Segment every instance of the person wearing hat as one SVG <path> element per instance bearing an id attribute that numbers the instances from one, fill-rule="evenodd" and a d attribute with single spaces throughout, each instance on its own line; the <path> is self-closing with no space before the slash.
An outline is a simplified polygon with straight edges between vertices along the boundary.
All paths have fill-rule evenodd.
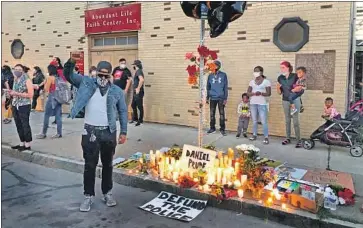
<path id="1" fill-rule="evenodd" d="M 111 83 L 112 79 L 111 73 L 112 67 L 110 63 L 106 61 L 99 62 L 97 66 L 97 76 L 93 78 L 91 77 L 85 77 L 73 72 L 75 65 L 75 60 L 69 59 L 64 66 L 63 73 L 68 82 L 77 88 L 77 95 L 71 110 L 71 118 L 75 118 L 78 113 L 85 107 L 84 127 L 82 135 L 82 142 L 83 156 L 85 161 L 84 170 L 84 192 L 85 198 L 80 207 L 80 211 L 85 212 L 89 211 L 94 200 L 95 192 L 95 177 L 96 169 L 100 155 L 102 163 L 102 182 L 101 186 L 103 195 L 103 200 L 107 206 L 111 207 L 116 205 L 116 201 L 113 199 L 111 191 L 113 186 L 112 175 L 113 171 L 113 167 L 112 163 L 117 143 L 117 131 L 116 122 L 117 112 L 119 115 L 120 129 L 120 133 L 118 137 L 118 143 L 123 145 L 126 141 L 127 129 L 127 109 L 123 92 L 119 87 Z"/>
<path id="2" fill-rule="evenodd" d="M 228 96 L 228 81 L 227 74 L 221 71 L 221 63 L 219 60 L 215 60 L 214 63 L 216 66 L 216 71 L 208 76 L 207 87 L 207 101 L 210 105 L 210 128 L 207 134 L 216 133 L 216 128 L 215 126 L 216 122 L 215 115 L 217 106 L 218 104 L 218 108 L 220 116 L 220 133 L 224 136 L 226 136 L 225 129 L 225 113 L 224 109 L 227 102 Z"/>
<path id="3" fill-rule="evenodd" d="M 134 67 L 135 73 L 133 81 L 134 82 L 133 87 L 134 91 L 132 104 L 131 104 L 133 111 L 133 117 L 131 123 L 130 121 L 131 124 L 135 122 L 137 122 L 135 126 L 139 126 L 143 123 L 143 119 L 144 113 L 143 107 L 144 87 L 144 76 L 142 62 L 139 60 L 135 60 L 133 64 L 132 64 Z M 139 116 L 138 113 L 138 109 L 139 111 Z"/>

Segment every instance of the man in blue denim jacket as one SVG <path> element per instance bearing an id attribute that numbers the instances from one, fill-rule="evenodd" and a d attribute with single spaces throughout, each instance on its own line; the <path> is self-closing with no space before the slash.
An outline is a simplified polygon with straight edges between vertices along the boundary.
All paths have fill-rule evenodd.
<path id="1" fill-rule="evenodd" d="M 120 117 L 120 133 L 118 143 L 123 145 L 126 141 L 127 127 L 127 116 L 128 112 L 125 102 L 124 94 L 120 88 L 110 82 L 112 67 L 110 63 L 102 60 L 97 66 L 97 76 L 93 78 L 86 76 L 82 76 L 73 72 L 75 65 L 75 61 L 70 58 L 64 66 L 63 73 L 66 79 L 74 86 L 78 89 L 76 97 L 70 115 L 73 119 L 85 107 L 85 124 L 82 135 L 82 142 L 83 156 L 85 160 L 84 175 L 84 191 L 85 199 L 80 207 L 80 211 L 87 212 L 89 211 L 93 202 L 95 194 L 94 185 L 95 187 L 95 176 L 96 168 L 100 154 L 102 163 L 102 182 L 101 186 L 103 194 L 103 199 L 108 207 L 116 206 L 116 202 L 112 197 L 111 190 L 113 186 L 112 177 L 113 168 L 112 163 L 117 143 L 116 136 L 117 130 L 116 123 L 117 111 Z"/>

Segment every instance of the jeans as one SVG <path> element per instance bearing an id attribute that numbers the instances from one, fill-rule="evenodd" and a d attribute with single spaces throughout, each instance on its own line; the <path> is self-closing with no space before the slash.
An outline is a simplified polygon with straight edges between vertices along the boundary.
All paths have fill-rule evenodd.
<path id="1" fill-rule="evenodd" d="M 225 109 L 224 101 L 222 100 L 210 100 L 210 129 L 216 130 L 215 129 L 216 119 L 215 117 L 217 105 L 218 105 L 218 107 L 220 118 L 220 130 L 223 131 L 225 130 L 225 114 L 224 107 Z"/>
<path id="2" fill-rule="evenodd" d="M 241 117 L 240 115 L 238 125 L 237 134 L 241 134 L 243 130 L 243 133 L 246 133 L 248 128 L 249 123 L 249 119 L 251 118 L 248 117 Z"/>
<path id="3" fill-rule="evenodd" d="M 299 91 L 301 92 L 291 92 L 289 95 L 289 100 L 290 104 L 294 104 L 294 100 L 300 97 L 304 94 L 304 90 Z"/>
<path id="4" fill-rule="evenodd" d="M 85 161 L 84 172 L 84 195 L 88 195 L 95 196 L 95 178 L 96 168 L 100 155 L 102 164 L 102 180 L 101 187 L 103 194 L 107 193 L 112 189 L 113 185 L 112 177 L 113 169 L 112 163 L 115 152 L 116 142 L 116 130 L 111 134 L 109 127 L 97 127 L 85 124 L 82 136 L 82 141 L 81 143 L 83 151 L 83 157 Z"/>
<path id="5" fill-rule="evenodd" d="M 13 115 L 17 130 L 19 137 L 21 142 L 31 142 L 32 140 L 32 135 L 31 128 L 29 122 L 29 118 L 31 109 L 31 105 L 30 104 L 28 105 L 19 106 L 18 109 L 16 107 L 12 107 L 13 109 Z"/>
<path id="6" fill-rule="evenodd" d="M 133 110 L 133 121 L 137 121 L 138 122 L 143 123 L 144 110 L 143 107 L 143 94 L 138 94 L 134 93 L 133 96 L 133 98 L 131 106 Z M 138 116 L 138 109 L 140 113 L 140 116 Z"/>
<path id="7" fill-rule="evenodd" d="M 258 117 L 260 117 L 260 120 L 263 126 L 263 131 L 264 137 L 268 138 L 268 123 L 267 121 L 268 107 L 267 105 L 251 104 L 250 105 L 251 116 L 253 123 L 253 135 L 256 136 L 257 136 L 258 128 Z"/>
<path id="8" fill-rule="evenodd" d="M 298 110 L 292 115 L 291 116 L 290 101 L 284 101 L 283 99 L 282 103 L 284 111 L 285 118 L 286 134 L 286 138 L 289 139 L 291 138 L 291 119 L 293 119 L 293 122 L 296 139 L 298 140 L 302 139 L 300 137 L 300 131 L 299 116 L 301 105 L 301 98 L 298 98 L 294 100 L 295 108 Z"/>
<path id="9" fill-rule="evenodd" d="M 62 135 L 62 105 L 53 99 L 53 97 L 49 96 L 46 103 L 44 115 L 43 124 L 42 134 L 46 135 L 49 124 L 49 119 L 51 116 L 55 116 L 55 121 L 57 125 L 57 133 L 58 135 Z M 52 105 L 52 102 L 56 102 L 54 103 Z M 54 109 L 53 107 L 54 105 Z"/>

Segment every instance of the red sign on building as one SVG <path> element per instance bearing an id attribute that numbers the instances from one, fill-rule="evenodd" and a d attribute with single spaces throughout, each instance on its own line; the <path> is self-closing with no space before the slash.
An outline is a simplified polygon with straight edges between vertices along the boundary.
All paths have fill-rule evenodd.
<path id="1" fill-rule="evenodd" d="M 141 29 L 141 4 L 131 4 L 123 6 L 108 8 L 104 8 L 85 11 L 85 34 L 102 33 L 106 33 L 118 31 L 133 31 Z"/>
<path id="2" fill-rule="evenodd" d="M 70 57 L 76 60 L 76 65 L 78 68 L 79 72 L 83 75 L 84 75 L 84 52 L 82 51 L 78 52 L 72 52 L 70 53 Z"/>

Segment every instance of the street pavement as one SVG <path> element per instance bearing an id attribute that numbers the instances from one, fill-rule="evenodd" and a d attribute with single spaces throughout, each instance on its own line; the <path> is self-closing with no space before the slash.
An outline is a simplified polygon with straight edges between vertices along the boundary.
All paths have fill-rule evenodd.
<path id="1" fill-rule="evenodd" d="M 161 217 L 138 209 L 138 207 L 149 201 L 158 194 L 140 189 L 114 184 L 113 193 L 115 198 L 118 202 L 117 206 L 109 209 L 100 199 L 100 179 L 96 181 L 96 190 L 97 197 L 91 211 L 87 213 L 79 212 L 79 205 L 82 199 L 82 175 L 63 170 L 47 168 L 36 164 L 25 162 L 12 158 L 2 156 L 2 181 L 1 198 L 2 206 L 2 227 L 7 228 L 21 228 L 25 227 L 48 228 L 65 228 L 70 227 L 74 228 L 109 227 L 142 228 L 195 228 L 222 227 L 242 227 L 265 228 L 289 227 L 248 216 L 237 214 L 235 212 L 227 211 L 209 207 L 191 222 L 187 223 Z"/>

